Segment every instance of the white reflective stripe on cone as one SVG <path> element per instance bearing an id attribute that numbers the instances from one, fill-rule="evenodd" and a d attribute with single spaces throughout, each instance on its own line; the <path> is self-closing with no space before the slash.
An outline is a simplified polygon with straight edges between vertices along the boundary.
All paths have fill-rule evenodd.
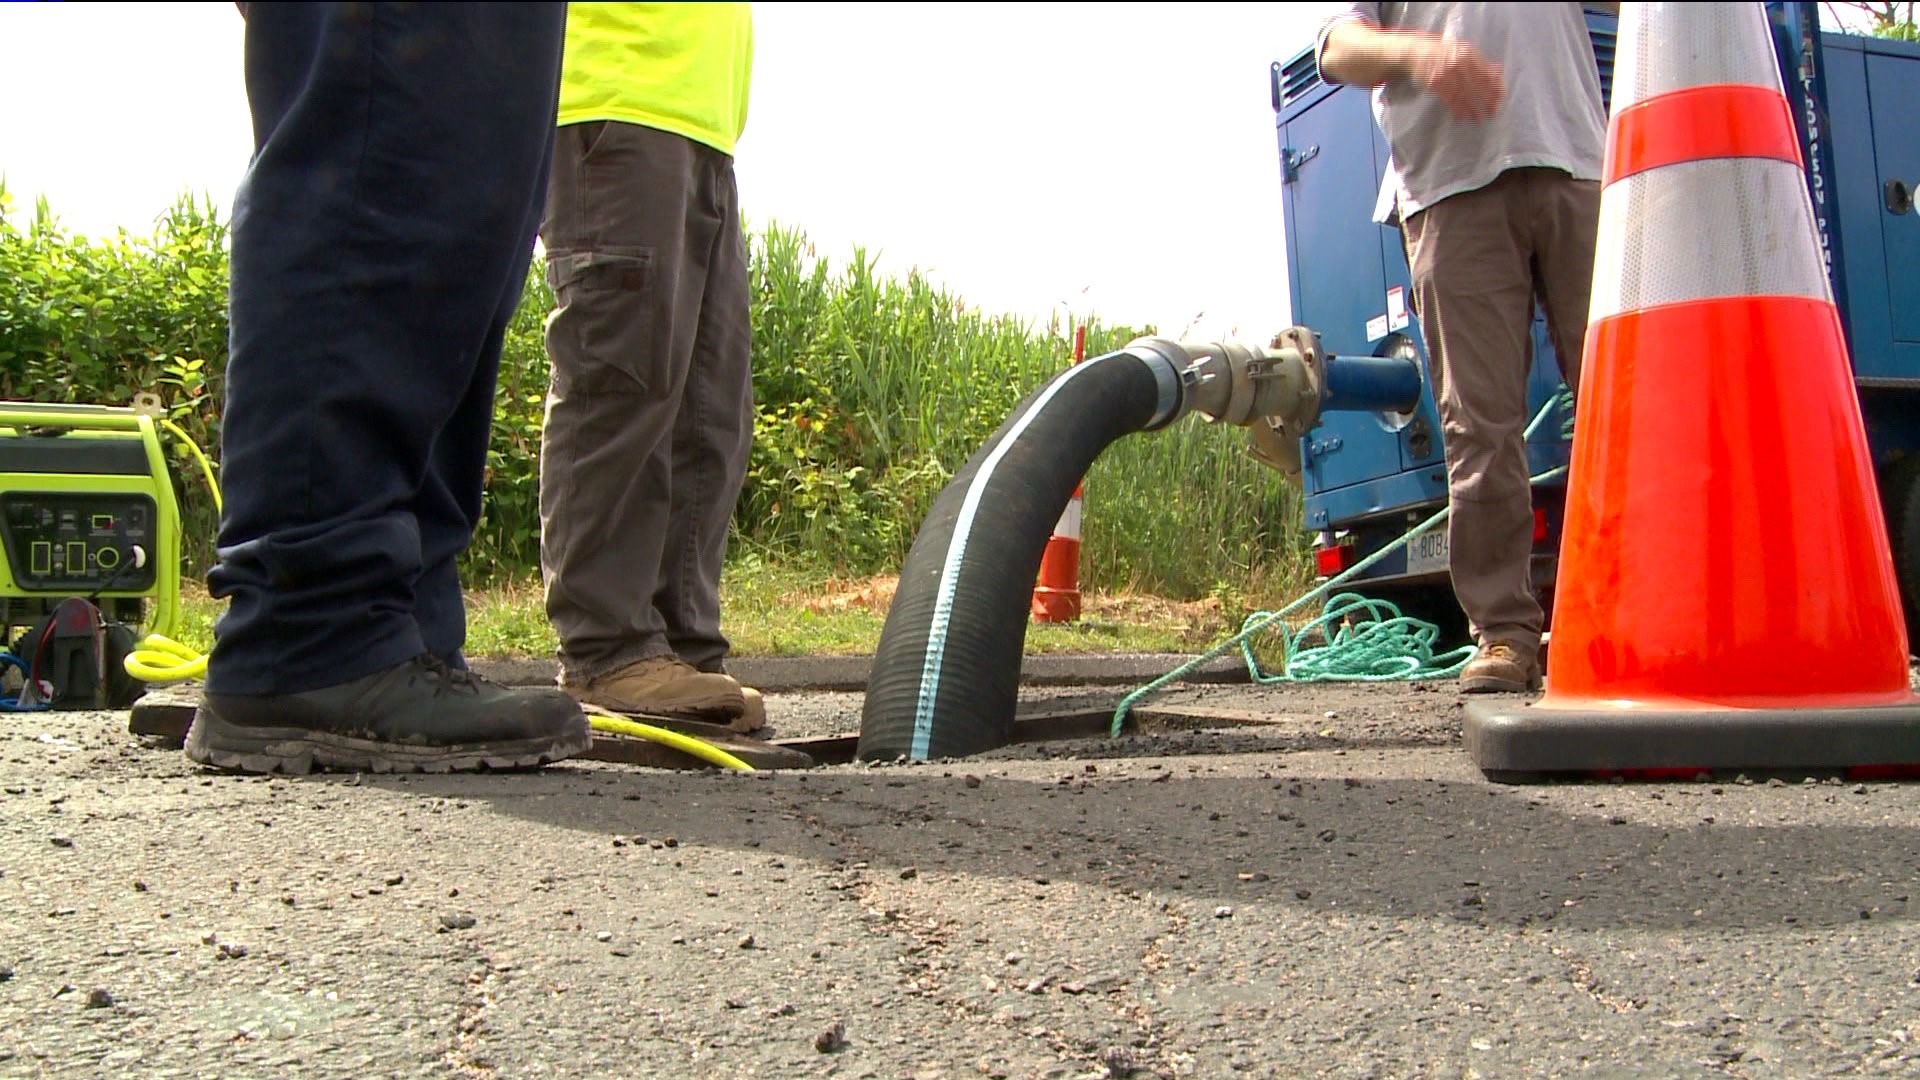
<path id="1" fill-rule="evenodd" d="M 1069 501 L 1054 530 L 1053 535 L 1076 539 L 1080 538 L 1082 499 L 1074 498 Z"/>
<path id="2" fill-rule="evenodd" d="M 1614 112 L 1650 97 L 1695 86 L 1715 84 L 1746 84 L 1781 89 L 1778 65 L 1763 3 L 1623 3 L 1617 32 L 1611 103 Z"/>
<path id="3" fill-rule="evenodd" d="M 1766 158 L 1725 158 L 1675 163 L 1630 176 L 1608 185 L 1602 192 L 1589 321 L 1656 305 L 1725 296 L 1782 295 L 1832 300 L 1802 169 L 1793 164 Z"/>

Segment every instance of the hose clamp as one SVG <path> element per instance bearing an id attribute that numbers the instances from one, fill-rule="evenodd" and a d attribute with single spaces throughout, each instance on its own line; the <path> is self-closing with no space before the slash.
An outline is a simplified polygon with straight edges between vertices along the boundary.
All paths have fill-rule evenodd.
<path id="1" fill-rule="evenodd" d="M 1176 343 L 1164 338 L 1146 337 L 1131 342 L 1121 351 L 1143 362 L 1155 377 L 1158 391 L 1155 411 L 1151 419 L 1139 430 L 1154 431 L 1166 427 L 1184 414 L 1187 407 L 1187 390 L 1183 375 L 1188 365 L 1187 353 Z"/>

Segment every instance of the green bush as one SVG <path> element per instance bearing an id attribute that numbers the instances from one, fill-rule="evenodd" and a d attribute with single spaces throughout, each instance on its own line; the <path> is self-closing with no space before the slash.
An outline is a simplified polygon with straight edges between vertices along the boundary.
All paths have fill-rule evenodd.
<path id="1" fill-rule="evenodd" d="M 142 390 L 159 394 L 174 422 L 211 456 L 217 448 L 220 389 L 226 354 L 227 232 L 212 203 L 181 198 L 158 222 L 152 238 L 133 237 L 123 230 L 103 241 L 72 236 L 59 226 L 43 198 L 24 227 L 16 224 L 10 196 L 0 181 L 0 399 L 125 406 Z M 216 516 L 198 466 L 180 441 L 163 439 L 174 464 L 174 480 L 186 523 L 185 559 L 196 574 L 210 561 Z"/>
<path id="2" fill-rule="evenodd" d="M 897 569 L 935 495 L 1021 398 L 1068 363 L 1071 325 L 1056 319 L 1044 328 L 980 312 L 911 271 L 902 279 L 881 276 L 861 248 L 837 269 L 799 231 L 774 225 L 749 233 L 756 425 L 752 457 L 734 520 L 734 550 L 850 575 Z M 226 357 L 226 228 L 211 203 L 181 198 L 147 238 L 87 239 L 62 229 L 44 202 L 21 224 L 0 184 L 0 398 L 126 405 L 141 390 L 159 393 L 175 419 L 210 454 L 217 453 L 220 388 Z M 1187 598 L 1251 587 L 1275 574 L 1295 582 L 1306 564 L 1298 493 L 1245 454 L 1246 435 L 1192 420 L 1160 433 L 1123 440 L 1100 458 L 1087 478 L 1082 580 L 1086 588 L 1131 588 Z M 484 512 L 465 566 L 470 581 L 524 578 L 538 573 L 538 454 L 548 375 L 542 326 L 555 301 L 536 263 L 504 342 Z M 216 523 L 210 499 L 183 446 L 175 475 L 189 527 L 188 573 L 204 575 Z M 1088 322 L 1088 355 L 1108 351 L 1149 330 Z"/>

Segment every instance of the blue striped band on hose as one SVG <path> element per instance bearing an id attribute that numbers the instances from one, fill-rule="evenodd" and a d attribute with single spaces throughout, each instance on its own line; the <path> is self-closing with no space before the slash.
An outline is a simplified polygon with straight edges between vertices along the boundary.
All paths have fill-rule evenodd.
<path id="1" fill-rule="evenodd" d="M 997 465 L 1039 413 L 1063 386 L 1104 361 L 1127 354 L 1117 353 L 1070 366 L 1047 387 L 986 458 L 969 485 L 953 530 L 938 587 L 930 625 L 919 695 L 916 706 L 911 751 L 913 760 L 925 760 L 930 748 L 935 703 L 939 689 L 949 626 L 961 567 L 974 517 Z"/>

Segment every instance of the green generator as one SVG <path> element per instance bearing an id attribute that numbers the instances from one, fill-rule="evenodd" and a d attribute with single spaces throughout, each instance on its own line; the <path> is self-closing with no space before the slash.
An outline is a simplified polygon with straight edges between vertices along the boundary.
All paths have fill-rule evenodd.
<path id="1" fill-rule="evenodd" d="M 136 627 L 163 634 L 172 632 L 178 617 L 182 527 L 169 469 L 157 433 L 165 414 L 157 399 L 143 394 L 132 407 L 0 402 L 0 622 L 11 650 L 18 628 L 41 628 L 24 656 L 8 655 L 25 671 L 50 671 L 56 664 L 54 640 L 94 636 L 92 656 L 103 657 L 98 635 L 110 624 L 129 634 Z M 85 612 L 96 627 L 80 627 L 73 612 Z"/>

